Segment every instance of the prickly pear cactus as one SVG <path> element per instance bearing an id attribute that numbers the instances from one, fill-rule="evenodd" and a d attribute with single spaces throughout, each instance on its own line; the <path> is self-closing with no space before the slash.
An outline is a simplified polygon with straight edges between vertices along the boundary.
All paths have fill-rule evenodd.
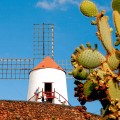
<path id="1" fill-rule="evenodd" d="M 95 26 L 95 24 L 97 29 L 96 33 L 95 33 L 106 51 L 106 56 L 102 55 L 103 54 L 99 52 L 97 48 L 97 43 L 93 49 L 90 44 L 91 43 L 87 43 L 85 48 L 85 45 L 81 45 L 75 49 L 75 50 L 71 56 L 71 64 L 72 64 L 74 68 L 72 72 L 69 72 L 69 74 L 74 76 L 75 80 L 74 84 L 77 86 L 74 88 L 75 92 L 74 96 L 77 97 L 79 102 L 83 105 L 87 102 L 89 101 L 99 100 L 103 107 L 103 111 L 101 119 L 104 120 L 116 120 L 120 119 L 120 51 L 114 48 L 112 42 L 112 27 L 111 29 L 108 22 L 108 18 L 105 14 L 105 10 L 101 10 L 99 13 L 97 7 L 92 1 L 88 0 L 83 0 L 80 5 L 80 10 L 82 14 L 88 17 L 93 17 L 96 19 L 92 21 L 91 20 L 91 24 Z M 116 37 L 115 46 L 118 46 L 120 43 L 120 0 L 112 0 L 113 18 L 115 28 L 116 32 Z"/>

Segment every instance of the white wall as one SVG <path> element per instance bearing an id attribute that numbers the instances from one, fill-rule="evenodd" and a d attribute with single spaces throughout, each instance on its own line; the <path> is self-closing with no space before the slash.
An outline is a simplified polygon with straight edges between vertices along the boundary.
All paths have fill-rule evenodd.
<path id="1" fill-rule="evenodd" d="M 40 87 L 40 91 L 42 91 L 42 87 L 44 91 L 44 82 L 50 82 L 54 83 L 52 85 L 52 90 L 53 92 L 55 87 L 55 91 L 56 91 L 62 95 L 67 101 L 68 99 L 67 90 L 66 77 L 65 72 L 61 70 L 50 68 L 46 68 L 44 69 L 40 69 L 32 71 L 31 70 L 29 81 L 28 91 L 28 95 L 27 99 L 29 100 L 34 94 L 35 90 L 39 87 Z M 57 100 L 59 99 L 55 99 L 53 100 L 55 104 L 59 104 L 61 103 Z M 64 101 L 65 100 L 60 97 L 61 102 L 62 102 Z M 56 97 L 59 98 L 59 97 L 56 93 Z"/>

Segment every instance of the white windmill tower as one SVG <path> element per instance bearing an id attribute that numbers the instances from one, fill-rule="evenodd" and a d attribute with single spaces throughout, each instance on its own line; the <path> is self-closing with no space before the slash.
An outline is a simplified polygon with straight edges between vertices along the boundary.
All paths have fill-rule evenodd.
<path id="1" fill-rule="evenodd" d="M 33 100 L 32 98 L 34 98 L 34 94 L 33 91 L 39 87 L 41 92 L 40 95 L 41 97 L 43 94 L 43 93 L 48 91 L 48 93 L 46 93 L 48 98 L 48 101 L 53 103 L 60 104 L 65 101 L 66 102 L 68 103 L 65 103 L 70 105 L 70 103 L 68 101 L 67 91 L 66 80 L 66 76 L 69 77 L 68 72 L 69 71 L 71 71 L 72 67 L 69 60 L 61 60 L 57 61 L 57 65 L 56 62 L 54 60 L 54 24 L 46 24 L 42 23 L 44 24 L 34 24 L 34 31 L 33 50 L 33 57 L 31 58 L 0 58 L 0 79 L 13 80 L 27 80 L 30 78 L 29 86 L 28 91 L 28 99 L 31 100 L 35 101 L 35 99 Z M 35 63 L 40 63 L 35 67 L 33 67 L 37 64 Z M 50 95 L 48 96 L 49 91 L 50 91 Z M 62 69 L 63 67 L 64 69 L 64 70 Z M 46 57 L 49 56 L 51 57 Z"/>
<path id="2" fill-rule="evenodd" d="M 65 72 L 60 66 L 56 64 L 54 60 L 52 60 L 48 55 L 43 61 L 38 64 L 30 73 L 29 83 L 28 92 L 28 100 L 35 101 L 39 101 L 40 98 L 41 100 L 41 95 L 42 97 L 45 92 L 47 98 L 47 102 L 49 102 L 57 104 L 63 104 L 63 103 L 67 105 L 68 103 L 67 87 L 66 80 L 66 76 Z M 36 99 L 36 95 L 34 95 L 34 93 L 39 86 L 39 95 L 38 99 Z"/>

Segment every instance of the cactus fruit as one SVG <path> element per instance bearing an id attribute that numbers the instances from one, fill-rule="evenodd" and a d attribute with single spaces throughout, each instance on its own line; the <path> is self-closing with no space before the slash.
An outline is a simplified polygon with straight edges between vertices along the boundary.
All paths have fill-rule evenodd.
<path id="1" fill-rule="evenodd" d="M 80 6 L 80 11 L 81 11 L 83 15 L 90 17 L 95 17 L 96 16 L 98 12 L 97 8 L 95 4 L 89 0 L 83 0 Z"/>
<path id="2" fill-rule="evenodd" d="M 120 0 L 112 0 L 112 6 L 113 10 L 117 10 L 120 14 Z"/>
<path id="3" fill-rule="evenodd" d="M 120 79 L 120 50 L 115 49 L 112 44 L 112 36 L 111 32 L 112 30 L 109 25 L 108 22 L 108 17 L 106 16 L 104 11 L 98 12 L 97 8 L 95 4 L 89 0 L 83 0 L 83 1 L 80 6 L 80 11 L 81 11 L 83 15 L 90 17 L 96 17 L 96 21 L 92 21 L 91 24 L 97 26 L 97 30 L 96 34 L 105 49 L 107 53 L 105 56 L 100 53 L 97 49 L 97 45 L 95 43 L 95 46 L 94 50 L 88 42 L 86 45 L 88 47 L 84 47 L 84 45 L 80 45 L 80 47 L 77 47 L 73 53 L 71 57 L 71 63 L 74 67 L 72 72 L 68 73 L 70 74 L 76 79 L 74 83 L 75 83 L 76 87 L 74 88 L 75 92 L 73 96 L 78 97 L 78 101 L 83 105 L 88 101 L 90 101 L 99 100 L 102 105 L 104 111 L 102 115 L 102 120 L 117 120 L 120 115 L 120 83 L 119 85 Z M 117 39 L 115 43 L 116 47 L 120 44 L 120 0 L 112 0 L 113 16 L 114 23 L 116 30 L 116 35 Z M 81 81 L 84 80 L 84 82 Z"/>

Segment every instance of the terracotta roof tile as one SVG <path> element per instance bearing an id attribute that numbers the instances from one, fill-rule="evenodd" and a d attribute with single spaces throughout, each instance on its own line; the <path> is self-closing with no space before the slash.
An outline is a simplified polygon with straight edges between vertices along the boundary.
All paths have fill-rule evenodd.
<path id="1" fill-rule="evenodd" d="M 55 61 L 48 56 L 47 57 L 43 59 L 43 61 L 39 63 L 36 67 L 34 67 L 32 71 L 34 70 L 48 68 L 53 68 L 64 71 Z"/>

